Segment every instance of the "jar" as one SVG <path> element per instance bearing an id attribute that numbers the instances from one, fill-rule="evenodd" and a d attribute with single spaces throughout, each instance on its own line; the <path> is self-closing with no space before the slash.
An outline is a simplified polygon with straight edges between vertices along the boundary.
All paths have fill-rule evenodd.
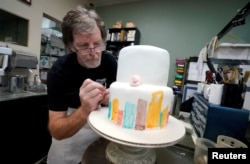
<path id="1" fill-rule="evenodd" d="M 27 80 L 27 76 L 21 75 L 13 75 L 15 76 L 10 76 L 9 79 L 9 91 L 13 93 L 20 93 L 26 90 Z"/>

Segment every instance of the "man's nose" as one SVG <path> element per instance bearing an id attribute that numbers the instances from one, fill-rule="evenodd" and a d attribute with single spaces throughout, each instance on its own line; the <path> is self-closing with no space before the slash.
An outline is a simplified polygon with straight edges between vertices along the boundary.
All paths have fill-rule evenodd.
<path id="1" fill-rule="evenodd" d="M 95 55 L 96 53 L 95 48 L 89 48 L 90 53 L 88 54 L 92 55 Z"/>

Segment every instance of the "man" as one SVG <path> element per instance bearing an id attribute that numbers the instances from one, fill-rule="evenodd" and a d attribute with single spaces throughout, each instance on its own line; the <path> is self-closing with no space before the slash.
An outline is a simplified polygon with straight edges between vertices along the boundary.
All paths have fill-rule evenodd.
<path id="1" fill-rule="evenodd" d="M 116 80 L 117 62 L 114 57 L 105 51 L 105 46 L 106 30 L 103 22 L 96 12 L 93 10 L 88 10 L 79 6 L 74 10 L 69 11 L 64 18 L 62 24 L 63 42 L 69 49 L 71 53 L 59 58 L 48 73 L 47 84 L 48 92 L 49 114 L 49 128 L 52 138 L 52 143 L 48 154 L 47 163 L 50 164 L 76 164 L 80 162 L 83 154 L 87 147 L 95 140 L 99 137 L 88 125 L 87 119 L 91 111 L 97 110 L 100 105 L 108 105 L 109 97 L 109 85 Z"/>

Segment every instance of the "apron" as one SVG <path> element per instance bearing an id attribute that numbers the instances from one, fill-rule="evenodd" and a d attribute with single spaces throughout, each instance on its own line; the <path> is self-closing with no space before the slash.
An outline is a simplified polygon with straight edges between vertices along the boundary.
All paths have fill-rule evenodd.
<path id="1" fill-rule="evenodd" d="M 81 162 L 83 154 L 90 144 L 99 138 L 101 137 L 89 127 L 88 123 L 86 123 L 76 134 L 69 138 L 61 140 L 56 140 L 56 139 L 52 137 L 52 143 L 49 150 L 47 158 L 47 164 L 78 164 Z M 68 115 L 72 113 L 75 109 L 71 108 L 68 108 Z"/>

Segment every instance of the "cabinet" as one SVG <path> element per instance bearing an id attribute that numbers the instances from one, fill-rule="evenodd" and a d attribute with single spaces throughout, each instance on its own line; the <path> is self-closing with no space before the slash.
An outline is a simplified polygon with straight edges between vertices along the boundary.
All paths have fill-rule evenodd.
<path id="1" fill-rule="evenodd" d="M 1 154 L 1 161 L 8 161 L 8 163 L 24 163 L 28 164 L 34 163 L 39 160 L 43 157 L 47 155 L 51 142 L 51 137 L 48 128 L 48 114 L 47 95 L 38 95 L 40 96 L 24 97 L 20 98 L 11 100 L 1 101 L 0 102 L 2 116 L 7 118 L 5 119 L 1 119 L 1 149 L 3 150 Z"/>
<path id="2" fill-rule="evenodd" d="M 183 83 L 183 79 L 185 78 L 183 78 L 185 70 L 185 59 L 180 57 L 176 58 L 176 71 L 175 80 L 174 82 L 176 87 L 176 91 L 178 94 L 182 94 Z"/>
<path id="3" fill-rule="evenodd" d="M 244 109 L 240 109 L 227 107 L 216 105 L 210 103 L 204 98 L 202 94 L 195 93 L 192 105 L 192 108 L 190 116 L 191 123 L 193 126 L 194 130 L 198 137 L 202 137 L 207 138 L 214 141 L 215 143 L 217 140 L 217 136 L 220 135 L 224 135 L 232 137 L 237 139 L 249 145 L 249 144 L 246 139 L 246 134 L 248 123 L 249 115 L 249 111 Z"/>
<path id="4" fill-rule="evenodd" d="M 40 61 L 40 77 L 42 82 L 45 83 L 46 83 L 47 79 L 47 74 L 49 70 L 52 66 L 57 60 L 60 57 L 64 55 L 65 55 L 66 51 L 65 46 L 62 40 L 62 39 L 55 35 L 52 34 L 48 36 L 44 35 L 41 36 L 41 42 Z"/>
<path id="5" fill-rule="evenodd" d="M 216 37 L 212 38 L 208 45 L 208 49 L 210 53 L 207 56 L 207 62 L 209 66 L 212 66 L 215 64 L 220 68 L 222 68 L 223 74 L 222 74 L 214 68 L 210 67 L 210 70 L 215 73 L 219 80 L 215 79 L 218 81 L 222 78 L 224 83 L 228 83 L 233 80 L 229 81 L 227 75 L 229 74 L 224 74 L 223 67 L 228 68 L 232 70 L 236 70 L 240 76 L 236 79 L 234 83 L 241 82 L 247 85 L 245 97 L 245 100 L 249 100 L 250 96 L 250 79 L 249 75 L 250 69 L 250 36 L 249 38 L 250 30 L 250 2 L 248 2 L 242 9 L 238 10 L 236 14 L 226 26 L 218 33 Z M 249 101 L 244 101 L 243 108 L 250 111 L 250 105 Z M 233 76 L 228 76 L 232 79 Z M 216 39 L 217 36 L 217 41 Z"/>
<path id="6" fill-rule="evenodd" d="M 124 47 L 132 45 L 138 45 L 140 40 L 140 33 L 138 29 L 136 28 L 109 28 L 107 32 L 106 46 L 106 50 L 110 51 L 117 57 L 118 57 L 119 51 Z"/>

